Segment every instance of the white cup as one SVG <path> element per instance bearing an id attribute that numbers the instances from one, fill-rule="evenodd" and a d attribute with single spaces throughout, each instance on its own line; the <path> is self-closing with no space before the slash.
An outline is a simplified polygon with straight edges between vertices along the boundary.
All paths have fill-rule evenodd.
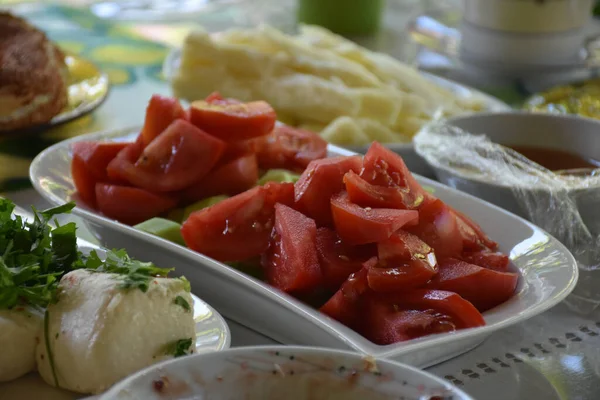
<path id="1" fill-rule="evenodd" d="M 461 58 L 473 62 L 530 65 L 543 65 L 552 66 L 575 63 L 580 55 L 584 39 L 584 28 L 592 16 L 593 0 L 464 0 L 464 12 L 461 27 Z"/>

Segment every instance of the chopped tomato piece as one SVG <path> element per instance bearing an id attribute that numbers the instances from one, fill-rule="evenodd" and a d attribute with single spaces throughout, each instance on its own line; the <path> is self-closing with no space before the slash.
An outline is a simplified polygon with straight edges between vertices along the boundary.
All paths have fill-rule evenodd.
<path id="1" fill-rule="evenodd" d="M 411 192 L 406 188 L 393 188 L 371 184 L 352 171 L 350 171 L 344 177 L 345 187 L 351 201 L 356 204 L 362 207 L 407 209 L 414 208 L 415 201 Z"/>
<path id="2" fill-rule="evenodd" d="M 492 308 L 506 301 L 514 294 L 518 280 L 518 274 L 516 273 L 493 271 L 495 270 L 480 267 L 466 262 L 451 258 L 440 261 L 438 274 L 431 280 L 430 287 L 437 289 L 451 291 L 457 293 L 465 299 L 471 302 L 478 310 L 482 312 Z"/>
<path id="3" fill-rule="evenodd" d="M 339 237 L 335 231 L 327 228 L 317 228 L 316 240 L 317 250 L 325 283 L 328 289 L 334 290 L 338 290 L 343 282 L 346 281 L 349 275 L 361 269 L 364 263 L 375 254 L 376 249 L 372 246 L 367 245 L 359 246 L 351 246 L 344 243 Z"/>
<path id="4" fill-rule="evenodd" d="M 373 201 L 385 202 L 387 204 L 398 204 L 395 208 L 418 208 L 435 199 L 432 195 L 428 194 L 420 185 L 412 175 L 402 159 L 399 155 L 386 148 L 377 142 L 374 142 L 370 147 L 364 158 L 364 166 L 360 176 L 366 182 L 376 186 L 380 186 L 377 191 L 376 195 L 380 197 L 378 201 L 375 195 Z M 397 202 L 399 198 L 404 198 L 404 203 Z M 405 195 L 408 189 L 409 196 Z"/>
<path id="5" fill-rule="evenodd" d="M 369 285 L 375 292 L 389 292 L 400 291 L 426 284 L 437 272 L 437 262 L 433 250 L 425 243 L 415 236 L 400 230 L 390 236 L 390 238 L 377 244 L 379 259 L 375 266 L 369 269 L 368 274 Z"/>
<path id="6" fill-rule="evenodd" d="M 236 99 L 228 98 L 223 98 L 219 92 L 212 92 L 205 100 L 206 102 L 212 104 L 238 104 L 242 103 L 242 102 Z"/>
<path id="7" fill-rule="evenodd" d="M 258 101 L 246 103 L 237 103 L 222 101 L 213 101 L 209 102 L 200 100 L 192 103 L 190 110 L 190 115 L 192 123 L 201 129 L 222 140 L 228 142 L 245 140 L 269 134 L 274 128 L 276 120 L 276 114 L 272 107 L 267 103 L 263 101 Z"/>
<path id="8" fill-rule="evenodd" d="M 331 206 L 335 228 L 342 239 L 349 244 L 354 245 L 379 242 L 388 238 L 395 232 L 406 225 L 414 225 L 418 223 L 419 213 L 414 210 L 380 209 L 363 208 L 349 201 L 347 193 L 343 192 L 331 198 Z"/>
<path id="9" fill-rule="evenodd" d="M 216 168 L 198 182 L 193 184 L 182 192 L 181 196 L 183 201 L 187 203 L 191 203 L 206 198 L 221 194 L 233 196 L 251 188 L 258 182 L 259 174 L 255 154 L 248 154 Z"/>
<path id="10" fill-rule="evenodd" d="M 293 183 L 269 183 L 263 186 L 256 187 L 233 197 L 226 199 L 210 207 L 192 213 L 183 224 L 181 231 L 187 246 L 192 249 L 220 261 L 243 261 L 261 254 L 267 250 L 274 222 L 275 204 L 280 203 L 287 205 L 293 205 Z"/>
<path id="11" fill-rule="evenodd" d="M 456 216 L 459 229 L 463 238 L 464 248 L 472 251 L 479 250 L 485 247 L 491 250 L 495 250 L 498 248 L 498 244 L 490 239 L 483 231 L 481 227 L 464 214 L 448 206 Z"/>
<path id="12" fill-rule="evenodd" d="M 445 203 L 438 199 L 421 207 L 419 211 L 419 222 L 417 226 L 411 227 L 407 227 L 405 230 L 417 236 L 434 249 L 435 253 L 438 258 L 454 257 L 461 255 L 463 248 L 463 243 L 456 217 Z"/>
<path id="13" fill-rule="evenodd" d="M 343 177 L 346 172 L 354 170 L 360 170 L 361 166 L 361 156 L 355 156 L 349 157 L 342 156 L 312 161 L 296 183 L 295 186 L 295 199 L 299 209 L 316 221 L 319 226 L 331 226 L 333 222 L 330 201 L 332 196 L 343 190 Z"/>
<path id="14" fill-rule="evenodd" d="M 510 261 L 508 256 L 504 254 L 498 252 L 494 252 L 487 250 L 475 252 L 467 252 L 463 253 L 461 259 L 466 262 L 486 268 L 494 270 L 501 272 L 508 272 L 509 264 Z"/>
<path id="15" fill-rule="evenodd" d="M 108 164 L 130 143 L 114 142 L 75 142 L 72 148 L 73 153 L 72 158 L 71 171 L 74 183 L 81 199 L 90 205 L 95 206 L 95 186 L 97 182 L 107 182 L 109 179 L 106 170 Z"/>
<path id="16" fill-rule="evenodd" d="M 312 161 L 324 158 L 327 154 L 327 142 L 316 133 L 284 125 L 278 125 L 270 135 L 255 139 L 255 144 L 259 165 L 262 169 L 275 169 L 279 168 L 295 171 L 303 171 L 309 164 Z"/>
<path id="17" fill-rule="evenodd" d="M 98 209 L 106 216 L 117 220 L 125 224 L 134 225 L 159 215 L 175 206 L 177 201 L 171 197 L 150 192 L 143 189 L 110 184 L 98 183 L 95 188 Z"/>
<path id="18" fill-rule="evenodd" d="M 144 147 L 148 145 L 166 129 L 172 123 L 178 119 L 188 119 L 187 114 L 177 99 L 169 97 L 165 97 L 154 94 L 151 98 L 146 110 L 145 119 L 141 134 Z"/>
<path id="19" fill-rule="evenodd" d="M 188 187 L 203 178 L 217 162 L 225 148 L 225 143 L 205 133 L 185 120 L 175 120 L 162 134 L 156 138 L 139 154 L 135 145 L 125 149 L 109 164 L 108 171 L 110 176 L 122 177 L 135 186 L 159 192 L 177 191 Z"/>
<path id="20" fill-rule="evenodd" d="M 262 263 L 268 283 L 284 292 L 296 294 L 304 294 L 314 292 L 320 288 L 322 283 L 322 275 L 316 248 L 316 225 L 314 221 L 301 213 L 283 204 L 275 204 L 275 223 L 272 238 L 269 248 L 262 258 Z"/>
<path id="21" fill-rule="evenodd" d="M 367 280 L 367 269 L 364 268 L 350 275 L 340 288 L 320 309 L 320 311 L 332 318 L 355 330 L 360 324 L 362 314 L 363 296 L 370 291 Z"/>

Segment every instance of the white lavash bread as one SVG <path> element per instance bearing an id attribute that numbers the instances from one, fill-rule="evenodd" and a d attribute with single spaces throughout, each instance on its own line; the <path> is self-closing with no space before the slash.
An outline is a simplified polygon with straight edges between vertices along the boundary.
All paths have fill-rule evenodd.
<path id="1" fill-rule="evenodd" d="M 41 314 L 33 310 L 23 309 L 15 309 L 11 310 L 0 310 L 0 382 L 7 382 L 18 378 L 35 369 L 35 357 L 36 341 L 40 341 L 42 322 L 43 318 Z"/>
<path id="2" fill-rule="evenodd" d="M 50 354 L 53 360 L 54 372 L 49 359 L 44 331 L 36 353 L 39 372 L 43 379 L 51 385 L 55 385 L 55 377 L 60 388 L 82 393 L 100 393 L 127 376 L 154 363 L 173 357 L 167 353 L 167 348 L 179 340 L 192 339 L 191 351 L 195 350 L 195 324 L 193 318 L 193 300 L 181 279 L 153 278 L 146 293 L 137 288 L 124 289 L 120 287 L 123 277 L 118 275 L 92 272 L 85 270 L 76 270 L 64 276 L 61 281 L 58 302 L 48 308 L 48 331 Z M 189 310 L 174 301 L 179 295 L 190 305 Z"/>

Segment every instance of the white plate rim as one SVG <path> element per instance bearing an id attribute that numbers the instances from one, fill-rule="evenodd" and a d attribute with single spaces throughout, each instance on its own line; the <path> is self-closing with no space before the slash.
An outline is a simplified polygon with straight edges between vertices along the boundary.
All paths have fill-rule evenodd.
<path id="1" fill-rule="evenodd" d="M 563 286 L 553 292 L 553 296 L 512 317 L 481 327 L 463 330 L 451 333 L 431 336 L 385 346 L 376 345 L 357 333 L 287 295 L 269 287 L 269 286 L 234 269 L 191 250 L 109 219 L 79 206 L 72 211 L 87 220 L 119 231 L 153 246 L 157 246 L 168 251 L 172 251 L 221 275 L 233 279 L 242 280 L 245 286 L 255 288 L 263 296 L 267 297 L 283 306 L 289 311 L 321 328 L 355 350 L 378 357 L 394 357 L 445 344 L 450 340 L 454 342 L 488 335 L 495 331 L 528 319 L 543 312 L 559 303 L 574 289 L 578 276 L 578 270 L 576 261 L 567 249 L 549 234 L 527 221 L 499 207 L 424 177 L 414 174 L 420 183 L 477 203 L 525 226 L 545 238 L 568 260 L 563 267 L 568 268 L 569 277 Z M 44 160 L 55 152 L 69 148 L 72 143 L 84 140 L 102 140 L 117 139 L 139 132 L 139 128 L 129 128 L 88 134 L 62 141 L 46 149 L 33 160 L 30 169 L 30 178 L 35 189 L 47 200 L 53 204 L 62 204 L 66 201 L 45 189 L 42 179 Z M 330 145 L 328 149 L 339 155 L 354 155 L 351 151 Z"/>

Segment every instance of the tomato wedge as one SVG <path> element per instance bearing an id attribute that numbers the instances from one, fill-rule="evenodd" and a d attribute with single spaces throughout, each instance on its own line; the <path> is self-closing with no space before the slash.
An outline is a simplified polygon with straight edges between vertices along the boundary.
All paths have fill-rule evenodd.
<path id="1" fill-rule="evenodd" d="M 257 183 L 259 176 L 258 166 L 254 154 L 248 154 L 216 168 L 198 182 L 193 184 L 182 192 L 181 197 L 185 203 L 190 203 L 198 201 L 202 199 L 222 194 L 233 196 L 251 188 Z"/>
<path id="2" fill-rule="evenodd" d="M 483 231 L 481 227 L 464 214 L 448 206 L 450 209 L 456 216 L 459 229 L 463 238 L 463 242 L 464 248 L 473 251 L 480 250 L 483 248 L 487 248 L 491 250 L 495 250 L 498 248 L 498 244 L 490 239 Z"/>
<path id="3" fill-rule="evenodd" d="M 107 182 L 109 179 L 106 170 L 108 164 L 130 143 L 114 142 L 77 142 L 73 144 L 72 153 L 71 173 L 73 178 L 74 184 L 81 199 L 88 204 L 94 206 L 95 204 L 95 186 L 97 182 Z"/>
<path id="4" fill-rule="evenodd" d="M 319 310 L 330 317 L 355 330 L 360 324 L 362 314 L 363 296 L 370 291 L 367 280 L 367 269 L 364 268 L 350 275 L 340 288 Z"/>
<path id="5" fill-rule="evenodd" d="M 214 92 L 210 94 L 210 95 L 206 97 L 205 101 L 211 104 L 241 104 L 242 102 L 236 99 L 228 98 L 223 98 L 221 94 L 218 92 Z"/>
<path id="6" fill-rule="evenodd" d="M 225 143 L 205 133 L 186 121 L 180 119 L 175 121 L 161 134 L 148 145 L 136 159 L 137 147 L 133 146 L 124 150 L 108 166 L 109 175 L 123 178 L 133 185 L 145 189 L 160 192 L 166 192 L 182 190 L 203 178 L 217 162 L 225 148 Z"/>
<path id="7" fill-rule="evenodd" d="M 243 261 L 259 255 L 267 250 L 273 226 L 275 214 L 274 205 L 278 203 L 293 205 L 293 183 L 269 183 L 263 186 L 256 187 L 233 197 L 226 199 L 210 207 L 192 213 L 183 224 L 181 231 L 187 246 L 192 249 L 220 261 Z"/>
<path id="8" fill-rule="evenodd" d="M 216 137 L 227 142 L 245 140 L 269 134 L 273 130 L 276 120 L 276 114 L 272 107 L 267 103 L 263 101 L 258 101 L 246 103 L 236 103 L 224 101 L 214 101 L 209 102 L 200 100 L 201 101 L 195 101 L 191 104 L 190 113 L 191 122 L 198 127 Z"/>
<path id="9" fill-rule="evenodd" d="M 133 225 L 157 216 L 175 206 L 178 201 L 168 196 L 152 193 L 142 189 L 117 185 L 98 183 L 95 187 L 95 192 L 98 209 L 106 216 L 126 224 Z"/>
<path id="10" fill-rule="evenodd" d="M 302 172 L 308 165 L 312 161 L 326 157 L 327 153 L 327 142 L 316 133 L 284 125 L 277 125 L 270 135 L 255 139 L 256 143 L 254 145 L 256 149 L 259 165 L 262 169 L 275 169 L 279 168 Z"/>
<path id="11" fill-rule="evenodd" d="M 417 236 L 434 249 L 437 258 L 456 257 L 462 253 L 463 247 L 463 241 L 456 217 L 452 212 L 449 207 L 437 198 L 436 200 L 421 207 L 419 211 L 419 222 L 417 226 L 411 227 L 407 227 L 405 230 Z"/>
<path id="12" fill-rule="evenodd" d="M 316 246 L 326 287 L 331 290 L 338 290 L 341 284 L 346 281 L 349 275 L 361 269 L 364 263 L 376 253 L 374 246 L 367 245 L 359 246 L 351 246 L 344 243 L 339 237 L 335 231 L 324 227 L 317 229 L 316 238 Z"/>
<path id="13" fill-rule="evenodd" d="M 462 260 L 471 264 L 501 272 L 508 272 L 510 259 L 507 255 L 497 252 L 493 252 L 489 250 L 482 250 L 484 251 L 472 252 L 465 252 L 461 257 Z"/>
<path id="14" fill-rule="evenodd" d="M 352 171 L 350 171 L 344 177 L 345 187 L 351 201 L 356 204 L 362 207 L 407 209 L 414 208 L 415 203 L 414 196 L 407 188 L 392 188 L 371 184 Z"/>
<path id="15" fill-rule="evenodd" d="M 369 285 L 375 292 L 396 292 L 424 285 L 437 273 L 437 262 L 433 250 L 425 243 L 415 236 L 400 230 L 391 235 L 390 238 L 377 244 L 379 258 L 375 266 L 368 269 L 368 277 Z"/>
<path id="16" fill-rule="evenodd" d="M 432 280 L 429 286 L 436 289 L 451 291 L 457 293 L 465 299 L 469 301 L 481 312 L 488 310 L 506 301 L 514 294 L 517 284 L 519 275 L 516 273 L 495 271 L 490 269 L 480 267 L 466 262 L 451 258 L 448 258 L 441 261 L 439 265 L 439 272 Z"/>
<path id="17" fill-rule="evenodd" d="M 359 176 L 366 182 L 379 187 L 376 192 L 372 192 L 365 188 L 362 197 L 366 196 L 371 197 L 370 201 L 376 204 L 384 203 L 388 205 L 397 205 L 389 208 L 407 208 L 411 209 L 420 207 L 434 199 L 432 195 L 428 194 L 420 185 L 412 175 L 400 156 L 375 141 L 370 147 L 364 158 L 362 171 Z"/>
<path id="18" fill-rule="evenodd" d="M 299 208 L 307 215 L 314 219 L 319 226 L 331 226 L 333 222 L 330 200 L 332 196 L 343 190 L 343 177 L 346 172 L 354 170 L 356 171 L 360 170 L 362 163 L 361 156 L 341 156 L 312 161 L 296 183 L 295 186 L 295 200 Z"/>
<path id="19" fill-rule="evenodd" d="M 170 97 L 164 97 L 156 94 L 151 97 L 146 110 L 145 119 L 141 134 L 144 148 L 146 146 L 162 133 L 171 123 L 178 119 L 188 119 L 187 114 L 177 99 Z"/>
<path id="20" fill-rule="evenodd" d="M 350 202 L 346 192 L 343 192 L 331 198 L 331 208 L 335 227 L 342 240 L 349 244 L 354 245 L 379 242 L 388 238 L 395 232 L 406 225 L 414 225 L 418 223 L 419 213 L 414 210 L 380 209 L 363 208 L 355 204 Z"/>
<path id="21" fill-rule="evenodd" d="M 267 282 L 273 286 L 285 292 L 297 295 L 314 292 L 322 286 L 322 275 L 316 248 L 316 224 L 313 220 L 283 204 L 275 204 L 275 223 L 272 238 L 269 248 L 262 258 L 262 265 L 265 271 Z"/>

